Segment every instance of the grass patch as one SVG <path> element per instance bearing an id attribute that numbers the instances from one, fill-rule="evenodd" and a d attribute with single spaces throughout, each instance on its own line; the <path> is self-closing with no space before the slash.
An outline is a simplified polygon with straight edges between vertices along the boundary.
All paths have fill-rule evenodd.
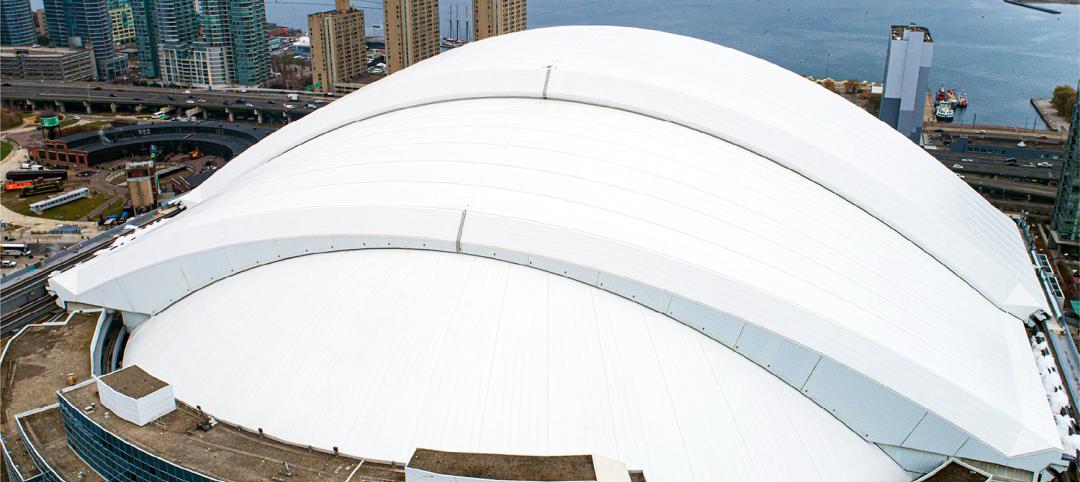
<path id="1" fill-rule="evenodd" d="M 78 122 L 78 120 L 73 118 L 68 118 L 59 122 L 58 126 L 60 127 L 58 128 L 63 128 L 74 124 Z"/>
<path id="2" fill-rule="evenodd" d="M 109 206 L 100 216 L 104 219 L 109 217 L 109 216 L 114 214 L 118 216 L 120 215 L 123 209 L 126 204 L 127 200 L 122 197 Z"/>
<path id="3" fill-rule="evenodd" d="M 0 159 L 4 158 L 15 148 L 10 142 L 4 141 L 0 141 Z"/>
<path id="4" fill-rule="evenodd" d="M 107 201 L 111 198 L 110 194 L 92 191 L 91 196 L 50 209 L 38 214 L 30 210 L 30 204 L 43 200 L 61 193 L 45 194 L 23 198 L 13 193 L 4 193 L 2 197 L 4 206 L 18 213 L 23 215 L 55 220 L 75 221 Z"/>
<path id="5" fill-rule="evenodd" d="M 110 127 L 112 125 L 111 121 L 95 121 L 93 122 L 89 122 L 85 124 L 80 125 L 80 127 L 84 127 L 89 130 L 97 130 Z"/>

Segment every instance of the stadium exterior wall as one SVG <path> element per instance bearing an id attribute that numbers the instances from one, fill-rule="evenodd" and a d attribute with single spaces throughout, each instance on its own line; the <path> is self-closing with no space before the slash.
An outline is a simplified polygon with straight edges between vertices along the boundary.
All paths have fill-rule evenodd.
<path id="1" fill-rule="evenodd" d="M 1060 463 L 1061 453 L 1052 450 L 1010 458 L 919 405 L 860 373 L 791 340 L 727 313 L 640 282 L 590 268 L 531 254 L 494 247 L 449 240 L 399 236 L 311 236 L 273 239 L 194 253 L 146 267 L 115 280 L 81 298 L 95 299 L 104 306 L 140 314 L 156 314 L 184 297 L 217 281 L 243 271 L 297 256 L 337 251 L 363 249 L 417 249 L 456 252 L 495 259 L 531 267 L 570 278 L 612 293 L 664 314 L 737 351 L 804 394 L 866 440 L 881 445 L 897 446 L 932 455 L 962 457 L 1037 472 L 1054 463 Z M 467 219 L 463 218 L 457 227 L 466 232 Z M 125 314 L 125 319 L 146 319 Z"/>

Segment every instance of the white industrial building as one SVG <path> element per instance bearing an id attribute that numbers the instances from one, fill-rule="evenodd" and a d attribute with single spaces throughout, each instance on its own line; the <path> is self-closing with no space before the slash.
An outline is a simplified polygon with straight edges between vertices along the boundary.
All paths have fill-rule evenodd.
<path id="1" fill-rule="evenodd" d="M 67 306 L 95 305 L 122 312 L 132 334 L 123 359 L 170 383 L 178 399 L 229 421 L 288 441 L 376 459 L 406 461 L 415 449 L 538 455 L 593 454 L 619 461 L 653 481 L 909 481 L 954 457 L 1006 480 L 1036 480 L 1061 461 L 1064 451 L 1023 322 L 1047 303 L 1016 225 L 903 135 L 832 93 L 768 62 L 705 41 L 645 30 L 610 27 L 560 27 L 499 36 L 444 53 L 334 102 L 257 143 L 181 200 L 185 212 L 128 236 L 98 257 L 50 279 L 50 287 Z M 669 70 L 641 61 L 675 55 Z"/>

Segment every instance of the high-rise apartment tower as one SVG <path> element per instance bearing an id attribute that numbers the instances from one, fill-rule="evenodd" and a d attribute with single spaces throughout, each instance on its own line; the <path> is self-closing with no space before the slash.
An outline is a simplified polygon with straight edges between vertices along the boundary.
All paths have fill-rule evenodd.
<path id="1" fill-rule="evenodd" d="M 106 0 L 44 0 L 44 4 L 50 44 L 59 47 L 90 47 L 93 51 L 99 80 L 112 79 L 127 71 L 127 57 L 116 53 L 112 32 L 112 25 Z"/>
<path id="2" fill-rule="evenodd" d="M 915 142 L 919 142 L 921 135 L 933 49 L 933 39 L 928 29 L 914 24 L 892 26 L 890 32 L 890 40 L 887 54 L 883 93 L 879 111 L 879 118 Z"/>
<path id="3" fill-rule="evenodd" d="M 473 0 L 473 39 L 478 40 L 504 34 L 526 30 L 527 16 L 526 0 Z"/>
<path id="4" fill-rule="evenodd" d="M 308 16 L 312 57 L 312 79 L 316 92 L 335 92 L 335 84 L 354 80 L 362 74 L 366 60 L 366 49 L 363 11 L 351 7 L 349 0 L 336 0 L 336 10 L 313 14 Z"/>
<path id="5" fill-rule="evenodd" d="M 36 37 L 32 11 L 29 0 L 0 0 L 0 45 L 30 46 L 36 42 Z"/>
<path id="6" fill-rule="evenodd" d="M 384 0 L 384 11 L 385 37 L 388 68 L 390 73 L 396 72 L 420 61 L 438 54 L 440 46 L 439 31 L 439 0 Z"/>

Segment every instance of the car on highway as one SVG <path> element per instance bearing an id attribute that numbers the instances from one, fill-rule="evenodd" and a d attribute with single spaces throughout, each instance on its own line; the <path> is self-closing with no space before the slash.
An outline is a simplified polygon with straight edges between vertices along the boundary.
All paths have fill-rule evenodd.
<path id="1" fill-rule="evenodd" d="M 171 96 L 166 96 L 166 99 L 171 101 L 175 100 L 175 98 Z"/>
<path id="2" fill-rule="evenodd" d="M 1009 158 L 1005 160 L 1006 165 L 1016 165 L 1017 163 L 1017 159 L 1015 158 Z"/>
<path id="3" fill-rule="evenodd" d="M 321 99 L 317 99 L 313 102 L 317 104 L 322 104 L 327 102 Z"/>
<path id="4" fill-rule="evenodd" d="M 208 102 L 204 99 L 197 99 L 197 102 L 201 103 L 205 103 Z"/>
<path id="5" fill-rule="evenodd" d="M 309 109 L 317 109 L 318 107 L 319 106 L 309 103 L 305 106 Z"/>
<path id="6" fill-rule="evenodd" d="M 962 162 L 974 162 L 974 160 L 970 158 L 963 158 L 959 160 Z"/>
<path id="7" fill-rule="evenodd" d="M 96 172 L 88 170 L 83 170 L 85 171 L 81 171 L 76 174 L 77 177 L 89 177 L 91 176 Z"/>
<path id="8" fill-rule="evenodd" d="M 952 166 L 953 169 L 963 169 L 963 167 L 961 164 L 955 163 Z"/>
<path id="9" fill-rule="evenodd" d="M 138 101 L 142 100 L 141 99 L 140 97 L 133 97 L 133 100 Z"/>
<path id="10" fill-rule="evenodd" d="M 254 107 L 254 105 L 250 103 L 246 103 L 245 106 L 248 107 Z"/>
<path id="11" fill-rule="evenodd" d="M 1052 164 L 1044 161 L 1045 162 L 1040 162 L 1036 165 L 1039 167 L 1048 168 L 1052 167 Z"/>
<path id="12" fill-rule="evenodd" d="M 267 100 L 267 104 L 275 104 L 275 101 L 271 100 Z"/>
<path id="13" fill-rule="evenodd" d="M 986 131 L 981 129 L 976 131 L 976 134 L 982 135 L 986 134 Z"/>
<path id="14" fill-rule="evenodd" d="M 287 109 L 291 109 L 295 108 L 295 105 L 291 104 L 286 104 L 283 106 Z"/>
<path id="15" fill-rule="evenodd" d="M 185 90 L 184 92 L 183 90 L 183 94 L 189 94 L 193 93 L 189 90 Z"/>
<path id="16" fill-rule="evenodd" d="M 109 93 L 109 97 L 115 97 L 113 98 L 117 97 L 117 94 L 116 93 Z"/>
<path id="17" fill-rule="evenodd" d="M 194 104 L 196 102 L 192 99 L 188 99 L 187 98 L 186 103 L 190 104 Z"/>
<path id="18" fill-rule="evenodd" d="M 232 103 L 232 101 L 228 100 L 223 100 L 222 104 L 225 105 L 231 105 Z"/>
<path id="19" fill-rule="evenodd" d="M 81 116 L 75 115 L 71 117 L 76 121 L 81 120 Z"/>

